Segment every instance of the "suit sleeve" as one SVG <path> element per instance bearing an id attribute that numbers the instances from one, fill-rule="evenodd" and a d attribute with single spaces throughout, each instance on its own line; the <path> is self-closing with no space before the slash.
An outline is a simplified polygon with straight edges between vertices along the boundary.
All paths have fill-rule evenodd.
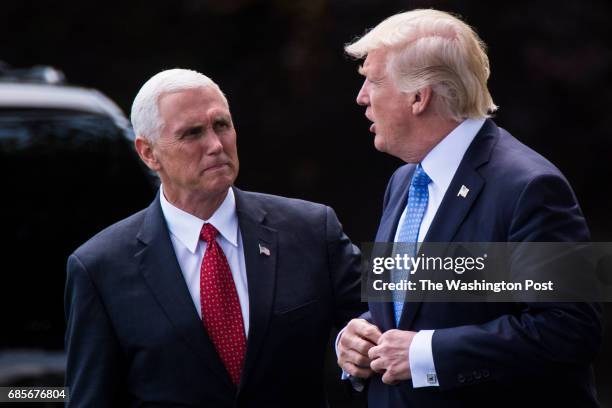
<path id="1" fill-rule="evenodd" d="M 334 302 L 334 324 L 336 328 L 343 328 L 350 319 L 358 317 L 367 310 L 367 304 L 361 301 L 361 273 L 360 269 L 361 255 L 359 250 L 344 233 L 334 211 L 326 206 L 326 235 L 329 270 Z"/>
<path id="2" fill-rule="evenodd" d="M 67 277 L 65 295 L 65 309 L 67 325 L 65 344 L 67 355 L 66 384 L 69 388 L 70 400 L 66 406 L 70 408 L 85 407 L 114 407 L 126 405 L 119 398 L 121 381 L 124 377 L 121 367 L 120 348 L 104 306 L 87 270 L 77 256 L 73 254 L 69 257 L 67 267 Z"/>
<path id="3" fill-rule="evenodd" d="M 501 383 L 524 381 L 533 384 L 537 379 L 555 372 L 564 372 L 571 376 L 572 369 L 583 369 L 589 365 L 600 345 L 602 332 L 601 305 L 588 303 L 523 303 L 515 314 L 509 314 L 479 325 L 471 325 L 435 330 L 432 341 L 434 359 L 441 390 L 451 389 L 474 384 L 480 381 L 493 381 Z M 589 240 L 589 232 L 571 188 L 565 179 L 558 175 L 542 175 L 527 184 L 518 198 L 509 228 L 508 241 L 521 242 L 579 242 Z"/>

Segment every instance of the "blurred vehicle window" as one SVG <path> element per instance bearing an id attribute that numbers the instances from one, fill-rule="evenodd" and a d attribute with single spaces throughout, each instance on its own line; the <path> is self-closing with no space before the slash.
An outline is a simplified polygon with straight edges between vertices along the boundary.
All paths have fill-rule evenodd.
<path id="1" fill-rule="evenodd" d="M 133 135 L 125 117 L 101 112 L 84 102 L 82 110 L 77 108 L 80 94 L 108 103 L 113 103 L 96 91 L 72 87 L 72 96 L 58 98 L 57 107 L 52 109 L 48 100 L 42 106 L 34 99 L 30 107 L 22 100 L 23 93 L 10 89 L 22 98 L 12 107 L 5 94 L 0 99 L 0 173 L 1 199 L 0 224 L 2 231 L 0 242 L 2 257 L 0 293 L 3 327 L 0 339 L 0 385 L 62 385 L 64 365 L 63 342 L 65 329 L 63 303 L 66 261 L 69 254 L 79 245 L 105 227 L 147 206 L 155 194 L 154 180 L 141 164 L 132 146 Z M 40 85 L 38 96 L 45 92 L 54 92 L 64 85 Z M 28 93 L 33 85 L 28 83 Z"/>

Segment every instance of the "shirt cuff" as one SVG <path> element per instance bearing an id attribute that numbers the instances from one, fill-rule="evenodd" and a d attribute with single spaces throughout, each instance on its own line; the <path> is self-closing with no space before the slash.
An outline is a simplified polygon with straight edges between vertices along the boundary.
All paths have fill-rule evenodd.
<path id="1" fill-rule="evenodd" d="M 336 338 L 335 343 L 335 349 L 336 357 L 339 357 L 338 346 L 339 341 L 341 336 L 346 329 L 346 325 L 344 328 L 340 330 Z"/>
<path id="2" fill-rule="evenodd" d="M 336 338 L 335 343 L 335 349 L 336 357 L 338 358 L 339 356 L 338 345 L 340 338 L 344 331 L 345 331 L 346 327 L 345 327 L 341 330 L 340 330 Z M 350 379 L 351 377 L 348 373 L 343 370 L 342 369 L 341 379 L 344 380 Z"/>
<path id="3" fill-rule="evenodd" d="M 439 384 L 433 358 L 432 345 L 432 338 L 435 330 L 422 330 L 417 332 L 413 339 L 409 349 L 409 360 L 413 386 L 415 388 L 439 386 Z"/>

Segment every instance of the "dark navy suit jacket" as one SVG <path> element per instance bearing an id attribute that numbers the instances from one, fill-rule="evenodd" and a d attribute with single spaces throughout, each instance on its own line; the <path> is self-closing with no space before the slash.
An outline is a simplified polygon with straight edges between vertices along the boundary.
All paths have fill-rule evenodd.
<path id="1" fill-rule="evenodd" d="M 584 407 L 597 406 L 591 367 L 591 362 L 600 345 L 602 328 L 600 306 L 595 304 L 556 303 L 452 303 L 415 302 L 405 304 L 398 329 L 415 331 L 435 328 L 432 344 L 434 362 L 440 387 L 413 388 L 410 380 L 393 386 L 384 385 L 380 376 L 373 377 L 369 384 L 368 397 L 370 407 L 448 407 L 551 406 Z M 521 143 L 491 120 L 487 120 L 468 149 L 445 195 L 425 238 L 425 242 L 579 242 L 589 240 L 589 231 L 571 187 L 559 170 L 543 157 Z M 390 179 L 384 199 L 384 210 L 376 238 L 376 242 L 393 242 L 399 219 L 406 205 L 408 188 L 416 165 L 408 164 L 399 168 Z M 370 312 L 366 316 L 383 331 L 396 328 L 391 303 L 369 303 Z M 456 195 L 463 184 L 469 188 L 466 198 Z"/>
<path id="2" fill-rule="evenodd" d="M 360 302 L 359 252 L 348 240 L 332 209 L 317 204 L 234 189 L 240 230 L 242 234 L 249 293 L 250 323 L 245 364 L 240 385 L 235 387 L 216 353 L 190 296 L 174 252 L 158 198 L 146 209 L 104 230 L 75 251 L 69 258 L 65 298 L 66 315 L 67 381 L 71 394 L 70 407 L 326 407 L 323 369 L 325 353 L 332 325 L 343 327 L 347 321 L 365 310 L 365 303 Z M 260 254 L 259 244 L 265 245 L 271 254 Z"/>

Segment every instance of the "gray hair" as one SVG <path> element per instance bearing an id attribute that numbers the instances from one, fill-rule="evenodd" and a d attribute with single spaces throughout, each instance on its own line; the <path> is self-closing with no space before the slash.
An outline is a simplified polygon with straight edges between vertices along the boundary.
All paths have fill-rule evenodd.
<path id="1" fill-rule="evenodd" d="M 412 93 L 426 86 L 431 86 L 433 90 L 435 106 L 443 117 L 459 121 L 468 118 L 479 118 L 490 117 L 489 113 L 497 110 L 486 84 L 490 74 L 489 62 L 486 52 L 486 46 L 471 27 L 456 17 L 448 13 L 431 9 L 419 9 L 394 15 L 384 20 L 361 38 L 345 47 L 347 53 L 356 58 L 365 58 L 370 51 L 384 48 L 390 50 L 386 68 L 397 87 L 403 92 Z"/>
<path id="2" fill-rule="evenodd" d="M 183 69 L 171 69 L 160 72 L 149 79 L 141 88 L 136 96 L 132 105 L 131 114 L 131 121 L 136 136 L 142 136 L 153 142 L 159 138 L 164 124 L 160 116 L 158 103 L 160 98 L 163 94 L 176 92 L 204 87 L 209 87 L 218 90 L 224 101 L 227 106 L 229 105 L 225 96 L 217 84 L 205 75 L 193 70 Z"/>

